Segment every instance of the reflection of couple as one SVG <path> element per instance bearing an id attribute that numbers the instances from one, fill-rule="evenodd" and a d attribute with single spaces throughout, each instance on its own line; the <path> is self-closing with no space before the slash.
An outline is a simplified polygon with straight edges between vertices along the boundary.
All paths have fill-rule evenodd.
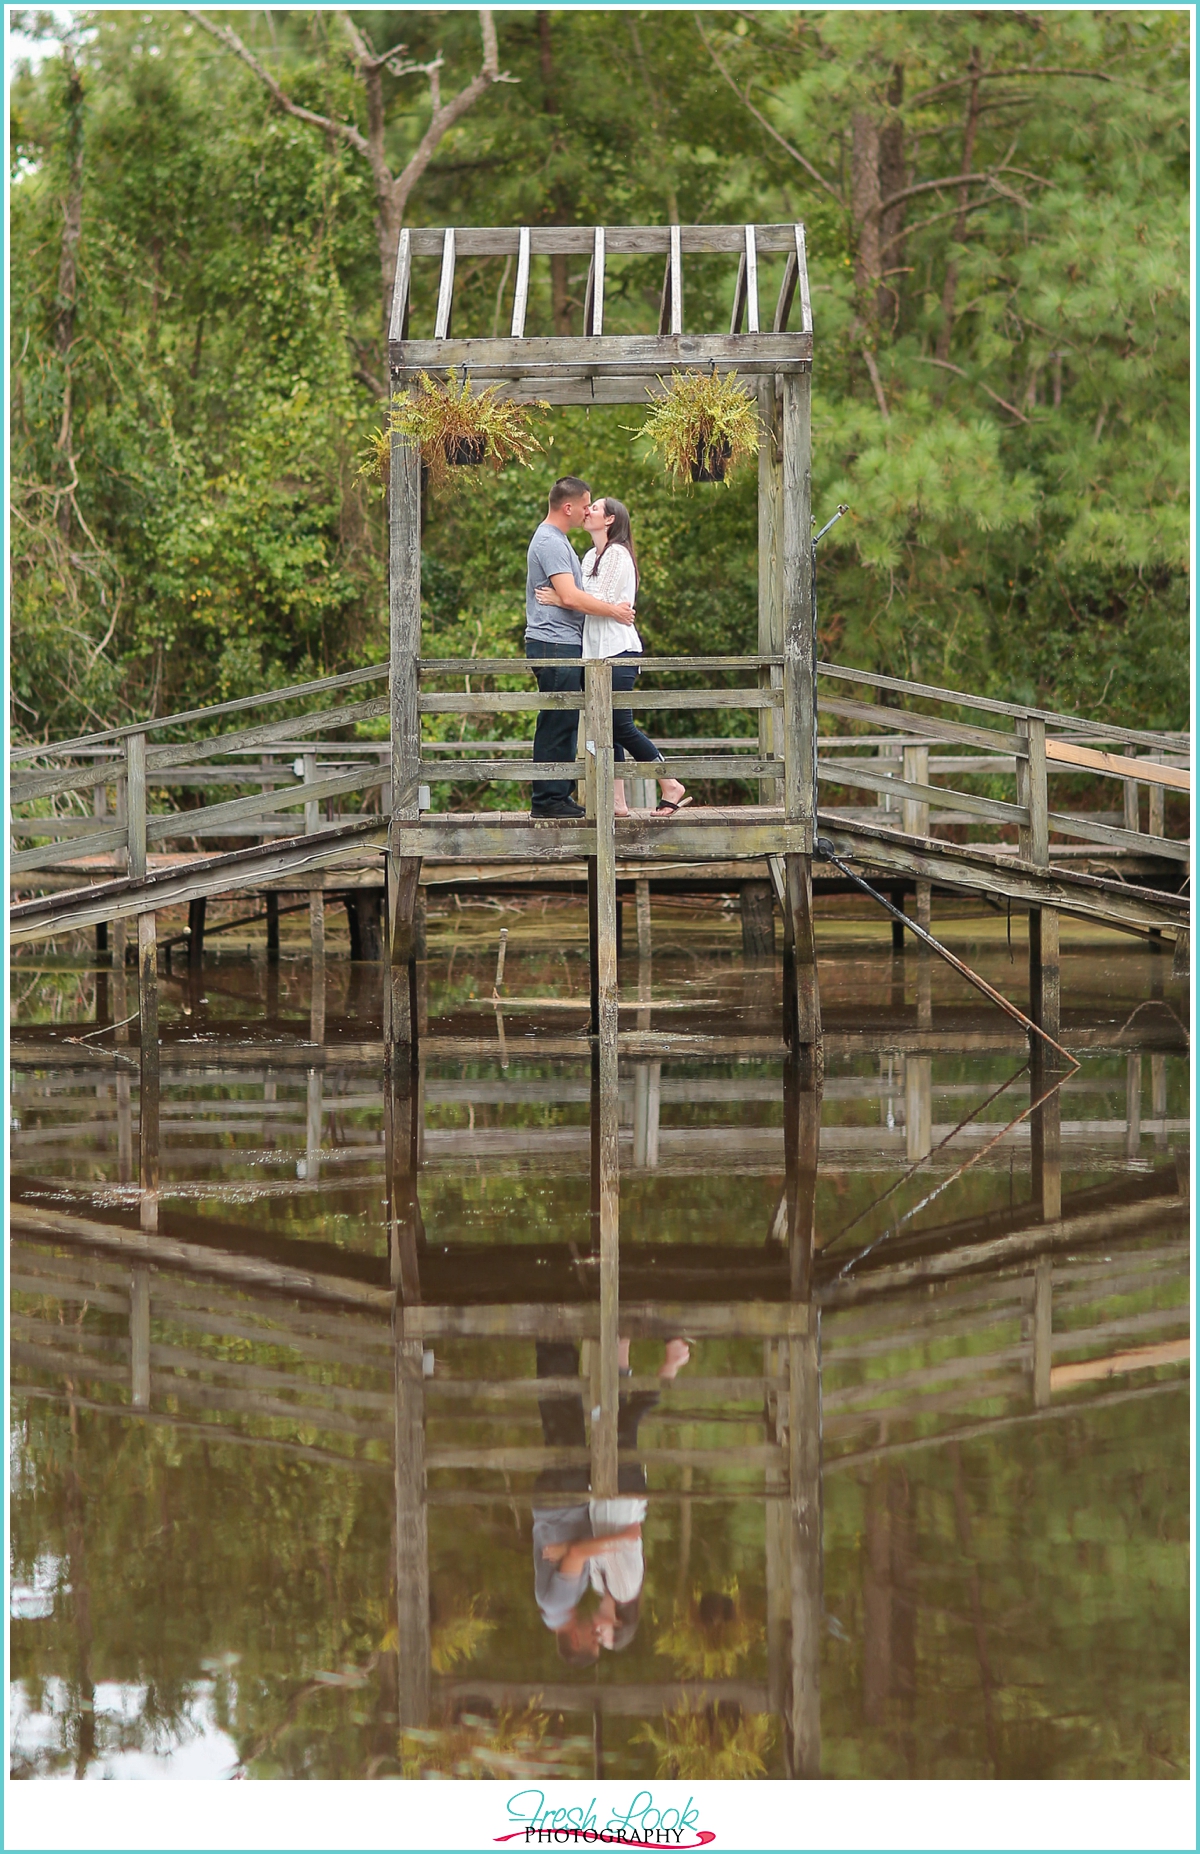
<path id="1" fill-rule="evenodd" d="M 589 1468 L 584 1464 L 543 1470 L 536 1484 L 533 1511 L 533 1541 L 535 1596 L 544 1624 L 556 1633 L 560 1657 L 574 1667 L 592 1665 L 602 1649 L 621 1650 L 633 1639 L 639 1621 L 644 1568 L 641 1529 L 646 1512 L 644 1466 L 627 1462 L 618 1467 L 618 1497 L 550 1506 L 537 1504 L 538 1494 L 589 1492 Z M 582 1390 L 555 1394 L 538 1400 L 546 1447 L 586 1448 Z M 635 1451 L 640 1418 L 659 1401 L 657 1391 L 631 1393 L 618 1399 L 617 1448 Z M 538 1378 L 577 1378 L 579 1353 L 572 1341 L 537 1341 Z M 677 1337 L 666 1342 L 658 1378 L 669 1382 L 689 1360 L 688 1342 Z M 621 1376 L 629 1377 L 629 1339 L 619 1341 L 618 1363 Z M 584 1616 L 578 1609 L 590 1586 L 600 1597 L 596 1608 Z"/>
<path id="2" fill-rule="evenodd" d="M 546 518 L 538 527 L 528 548 L 525 640 L 527 657 L 564 659 L 535 673 L 543 692 L 579 693 L 583 687 L 582 659 L 611 659 L 614 692 L 632 691 L 643 649 L 634 623 L 638 578 L 628 510 L 613 497 L 591 500 L 589 486 L 577 477 L 566 476 L 553 484 Z M 578 713 L 571 708 L 539 711 L 532 752 L 535 762 L 575 760 Z M 545 780 L 532 784 L 532 810 L 534 818 L 572 818 L 584 816 L 568 780 Z M 664 757 L 635 725 L 631 709 L 613 709 L 615 758 L 657 763 Z M 678 780 L 663 778 L 660 811 L 673 812 L 690 801 Z M 567 538 L 569 530 L 582 526 L 594 541 L 582 564 Z M 628 815 L 623 780 L 616 779 L 614 809 L 617 816 Z"/>

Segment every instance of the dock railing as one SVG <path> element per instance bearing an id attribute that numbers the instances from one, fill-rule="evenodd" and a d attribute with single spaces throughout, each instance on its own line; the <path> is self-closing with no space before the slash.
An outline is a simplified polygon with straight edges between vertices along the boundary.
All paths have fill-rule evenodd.
<path id="1" fill-rule="evenodd" d="M 841 733 L 818 733 L 818 781 L 835 793 L 862 793 L 869 802 L 833 806 L 830 816 L 911 835 L 1010 846 L 1026 863 L 1045 868 L 1072 843 L 1186 864 L 1190 855 L 1190 741 L 1187 735 L 1119 726 L 821 662 L 818 724 L 841 724 Z M 371 810 L 391 811 L 390 743 L 332 736 L 389 714 L 387 694 L 327 706 L 330 698 L 387 678 L 386 664 L 56 743 L 24 745 L 9 754 L 13 877 L 84 859 L 112 856 L 131 876 L 145 873 L 147 854 L 173 844 L 294 836 Z M 644 658 L 644 674 L 669 685 L 637 688 L 618 699 L 637 713 L 759 718 L 756 733 L 660 739 L 663 773 L 686 781 L 715 782 L 763 802 L 784 803 L 788 817 L 811 817 L 811 761 L 801 709 L 789 687 L 783 655 Z M 529 738 L 420 740 L 418 781 L 454 801 L 461 787 L 491 781 L 520 785 L 544 778 L 588 781 L 588 755 L 555 764 L 533 762 Z M 417 698 L 420 717 L 461 716 L 464 724 L 558 708 L 586 711 L 586 696 L 517 688 L 452 690 L 423 687 Z M 429 658 L 417 665 L 419 682 L 524 678 L 537 666 L 525 658 Z M 150 809 L 149 794 L 207 790 L 247 789 L 243 795 L 197 806 Z M 237 711 L 284 704 L 322 704 L 285 717 L 221 732 L 219 723 Z M 1103 811 L 1078 806 L 1082 780 L 1120 798 Z M 611 701 L 586 734 L 596 748 L 612 750 Z M 676 676 L 722 678 L 721 686 L 670 686 Z M 630 776 L 644 780 L 648 768 L 626 761 Z M 1051 780 L 1069 796 L 1052 807 Z M 333 805 L 358 798 L 356 813 Z M 1013 797 L 995 795 L 1012 780 Z"/>

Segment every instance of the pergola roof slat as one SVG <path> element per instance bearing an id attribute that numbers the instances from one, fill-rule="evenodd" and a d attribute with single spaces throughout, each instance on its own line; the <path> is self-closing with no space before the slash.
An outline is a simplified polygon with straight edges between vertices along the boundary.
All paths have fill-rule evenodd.
<path id="1" fill-rule="evenodd" d="M 669 255 L 672 231 L 678 232 L 682 255 L 719 254 L 737 256 L 746 249 L 744 225 L 689 225 L 677 227 L 661 226 L 610 226 L 606 228 L 607 255 Z M 538 256 L 562 254 L 588 256 L 593 252 L 594 226 L 546 226 L 524 227 L 455 227 L 456 245 L 460 257 L 518 256 L 521 229 L 529 230 L 531 255 Z M 785 255 L 795 250 L 795 228 L 793 224 L 755 225 L 756 248 L 760 254 Z M 413 256 L 438 258 L 443 252 L 444 228 L 409 228 Z"/>

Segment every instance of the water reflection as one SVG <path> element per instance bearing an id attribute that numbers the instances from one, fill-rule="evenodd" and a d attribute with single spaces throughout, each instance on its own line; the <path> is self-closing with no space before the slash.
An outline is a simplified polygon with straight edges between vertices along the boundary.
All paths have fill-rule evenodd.
<path id="1" fill-rule="evenodd" d="M 56 1017 L 53 996 L 80 975 L 50 972 L 13 1036 L 13 1764 L 24 1777 L 147 1774 L 293 1776 L 1182 1776 L 1187 1760 L 1187 1049 L 1169 998 L 1154 1000 L 1142 954 L 1115 954 L 1063 1037 L 1085 1062 L 1058 1090 L 988 1011 L 867 943 L 822 970 L 828 1061 L 820 1090 L 783 1060 L 772 972 L 681 914 L 645 961 L 624 964 L 621 1050 L 588 1050 L 586 975 L 560 927 L 550 947 L 514 915 L 501 1013 L 489 998 L 495 946 L 430 941 L 423 1050 L 413 1070 L 383 1085 L 372 969 L 215 962 L 164 995 L 154 1182 L 157 1228 L 145 1220 L 147 1118 L 136 1057 L 87 1047 L 77 1004 Z"/>

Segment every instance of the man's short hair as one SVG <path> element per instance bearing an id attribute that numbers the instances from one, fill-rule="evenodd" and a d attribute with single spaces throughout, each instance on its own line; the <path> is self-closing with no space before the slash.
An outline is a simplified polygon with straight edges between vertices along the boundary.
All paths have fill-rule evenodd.
<path id="1" fill-rule="evenodd" d="M 559 1656 L 568 1666 L 576 1668 L 585 1668 L 594 1666 L 599 1661 L 599 1644 L 593 1640 L 580 1644 L 575 1641 L 568 1626 L 555 1632 Z"/>
<path id="2" fill-rule="evenodd" d="M 549 495 L 549 509 L 554 510 L 560 509 L 567 502 L 576 500 L 583 496 L 590 496 L 590 486 L 577 476 L 564 476 L 554 482 Z"/>

